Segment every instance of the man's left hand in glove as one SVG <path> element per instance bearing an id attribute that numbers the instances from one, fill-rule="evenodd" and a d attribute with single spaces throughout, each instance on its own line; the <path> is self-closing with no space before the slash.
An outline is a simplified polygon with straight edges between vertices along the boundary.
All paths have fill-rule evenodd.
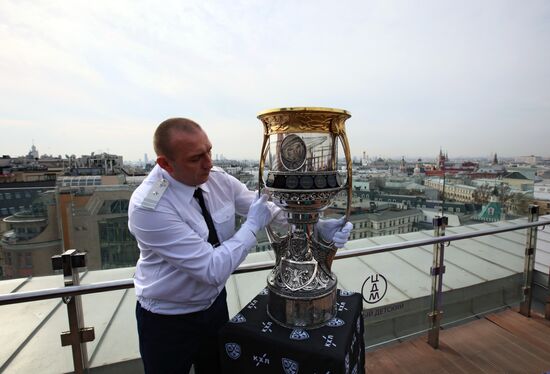
<path id="1" fill-rule="evenodd" d="M 341 248 L 345 246 L 345 245 L 349 239 L 351 231 L 353 227 L 352 223 L 345 221 L 346 217 L 343 217 L 339 219 L 320 219 L 316 226 L 318 232 L 324 240 L 330 242 L 332 241 L 337 248 Z"/>

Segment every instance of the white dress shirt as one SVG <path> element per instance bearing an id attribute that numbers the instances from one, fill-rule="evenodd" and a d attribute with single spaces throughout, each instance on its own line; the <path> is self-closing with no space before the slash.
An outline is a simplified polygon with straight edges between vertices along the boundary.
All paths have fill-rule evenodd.
<path id="1" fill-rule="evenodd" d="M 213 168 L 207 182 L 199 186 L 189 186 L 175 180 L 164 170 L 157 165 L 131 196 L 128 213 L 130 232 L 136 237 L 140 253 L 134 279 L 136 294 L 142 307 L 152 312 L 160 314 L 184 314 L 207 309 L 214 301 L 232 273 L 256 244 L 256 238 L 253 232 L 244 226 L 235 233 L 235 213 L 245 216 L 257 193 L 248 190 L 245 185 L 219 168 Z M 221 245 L 215 248 L 208 242 L 208 229 L 198 203 L 192 196 L 197 187 L 201 188 Z M 271 203 L 272 218 L 278 209 Z"/>

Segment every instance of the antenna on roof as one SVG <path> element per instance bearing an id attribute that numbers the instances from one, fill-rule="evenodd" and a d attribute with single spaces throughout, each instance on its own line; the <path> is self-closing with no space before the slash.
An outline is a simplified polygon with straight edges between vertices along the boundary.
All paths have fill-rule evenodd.
<path id="1" fill-rule="evenodd" d="M 444 215 L 445 196 L 446 178 L 445 166 L 445 162 L 443 162 L 441 168 L 442 166 L 443 178 L 442 198 L 441 211 L 441 217 L 445 216 Z"/>

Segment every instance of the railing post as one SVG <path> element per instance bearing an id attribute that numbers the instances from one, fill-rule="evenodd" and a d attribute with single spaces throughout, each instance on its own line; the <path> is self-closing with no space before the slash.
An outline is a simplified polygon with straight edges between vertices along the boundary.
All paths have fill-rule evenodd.
<path id="1" fill-rule="evenodd" d="M 550 320 L 550 265 L 549 267 L 548 276 L 546 301 L 545 310 L 545 319 Z"/>
<path id="2" fill-rule="evenodd" d="M 525 316 L 530 317 L 531 315 L 531 308 L 533 296 L 533 276 L 537 238 L 538 227 L 531 227 L 527 229 L 524 265 L 524 276 L 523 293 L 525 298 L 520 304 L 520 313 Z M 529 209 L 528 222 L 538 221 L 539 206 L 535 205 L 529 205 Z"/>
<path id="3" fill-rule="evenodd" d="M 94 328 L 84 328 L 84 321 L 81 300 L 81 296 L 74 296 L 70 297 L 63 297 L 63 301 L 67 306 L 70 331 L 61 333 L 61 346 L 71 345 L 72 349 L 73 362 L 75 373 L 84 373 L 84 370 L 88 368 L 88 362 L 87 351 L 85 343 L 89 341 L 93 341 L 95 337 Z M 63 270 L 64 282 L 64 286 L 79 286 L 79 279 L 78 268 L 86 266 L 86 262 L 85 253 L 79 253 L 74 249 L 65 251 L 62 255 L 58 255 L 51 257 L 53 270 Z"/>
<path id="4" fill-rule="evenodd" d="M 444 254 L 445 242 L 433 244 L 433 263 L 430 272 L 432 279 L 431 306 L 431 310 L 428 316 L 430 325 L 428 335 L 428 343 L 436 350 L 439 346 L 439 336 L 440 324 L 443 312 L 441 309 L 442 299 L 442 285 L 443 275 L 445 271 L 444 260 Z M 445 236 L 445 227 L 448 222 L 448 218 L 444 216 L 442 217 L 437 217 L 433 219 L 434 231 L 434 237 Z"/>

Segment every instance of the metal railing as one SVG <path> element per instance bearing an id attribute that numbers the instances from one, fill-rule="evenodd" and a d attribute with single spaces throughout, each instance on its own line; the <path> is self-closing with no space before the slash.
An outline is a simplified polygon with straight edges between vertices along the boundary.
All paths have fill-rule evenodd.
<path id="1" fill-rule="evenodd" d="M 531 315 L 531 308 L 533 297 L 533 276 L 538 226 L 550 225 L 550 219 L 538 220 L 538 206 L 529 206 L 528 223 L 518 224 L 450 235 L 445 235 L 446 217 L 438 217 L 434 219 L 434 237 L 430 238 L 375 246 L 367 248 L 353 249 L 337 252 L 335 259 L 343 259 L 429 245 L 433 245 L 433 263 L 429 273 L 432 278 L 431 310 L 428 316 L 430 324 L 428 331 L 428 343 L 436 349 L 439 345 L 439 334 L 441 317 L 442 281 L 445 271 L 444 258 L 444 250 L 451 242 L 524 229 L 528 229 L 525 250 L 525 258 L 523 292 L 525 299 L 520 305 L 520 313 L 528 317 Z M 133 278 L 82 285 L 79 286 L 76 268 L 84 266 L 82 255 L 73 250 L 69 250 L 62 255 L 53 257 L 52 262 L 55 270 L 63 270 L 66 287 L 0 295 L 0 306 L 5 305 L 50 299 L 61 298 L 67 306 L 69 321 L 70 331 L 62 333 L 62 346 L 71 345 L 73 352 L 73 362 L 76 373 L 82 373 L 87 367 L 88 361 L 86 355 L 85 343 L 94 339 L 93 327 L 84 328 L 80 300 L 81 295 L 134 288 Z M 238 274 L 271 269 L 275 264 L 274 260 L 240 265 L 233 274 Z M 545 318 L 550 320 L 550 296 L 548 294 L 545 307 Z"/>

